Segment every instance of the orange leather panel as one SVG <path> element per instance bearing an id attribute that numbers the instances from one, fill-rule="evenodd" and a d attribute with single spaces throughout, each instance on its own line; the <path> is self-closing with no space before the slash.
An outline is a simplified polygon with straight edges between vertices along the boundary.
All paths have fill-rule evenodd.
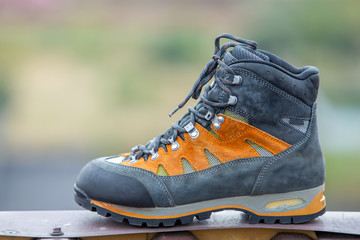
<path id="1" fill-rule="evenodd" d="M 142 168 L 156 173 L 159 165 L 164 167 L 169 175 L 176 175 L 183 174 L 181 158 L 185 158 L 193 167 L 197 171 L 210 167 L 203 149 L 207 149 L 222 162 L 225 162 L 240 158 L 258 157 L 259 155 L 245 140 L 250 140 L 274 154 L 277 154 L 292 146 L 281 140 L 246 123 L 224 115 L 220 115 L 224 117 L 224 122 L 219 130 L 213 129 L 219 137 L 219 140 L 215 137 L 207 130 L 197 123 L 194 123 L 200 134 L 198 138 L 193 139 L 185 132 L 185 142 L 179 136 L 177 140 L 181 147 L 175 151 L 172 151 L 170 145 L 167 146 L 168 152 L 166 152 L 161 147 L 158 152 L 160 156 L 154 160 L 149 159 L 145 162 L 143 158 L 139 159 L 136 163 L 129 164 L 129 161 L 121 163 L 127 165 Z"/>

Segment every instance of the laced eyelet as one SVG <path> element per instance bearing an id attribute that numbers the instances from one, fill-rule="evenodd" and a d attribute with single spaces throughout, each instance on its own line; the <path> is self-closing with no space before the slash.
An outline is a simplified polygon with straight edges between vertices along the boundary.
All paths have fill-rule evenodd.
<path id="1" fill-rule="evenodd" d="M 216 114 L 212 120 L 213 126 L 215 130 L 219 130 L 221 128 L 221 124 L 224 123 L 224 118 L 222 116 L 218 116 Z"/>
<path id="2" fill-rule="evenodd" d="M 131 157 L 130 155 L 130 159 L 129 164 L 133 164 L 133 163 L 137 162 L 137 160 L 133 154 Z"/>
<path id="3" fill-rule="evenodd" d="M 237 75 L 231 74 L 230 73 L 226 75 L 225 80 L 226 80 L 228 84 L 235 85 L 237 85 L 241 83 L 242 81 L 242 77 L 239 75 Z"/>
<path id="4" fill-rule="evenodd" d="M 219 130 L 221 126 L 219 123 L 213 123 L 214 128 L 215 130 Z"/>
<path id="5" fill-rule="evenodd" d="M 180 145 L 177 141 L 172 138 L 170 138 L 169 141 L 171 144 L 171 149 L 172 151 L 176 151 L 180 146 Z"/>
<path id="6" fill-rule="evenodd" d="M 195 126 L 190 122 L 184 127 L 186 131 L 187 131 L 189 135 L 192 139 L 196 139 L 199 135 L 199 132 Z"/>
<path id="7" fill-rule="evenodd" d="M 214 114 L 210 111 L 209 110 L 205 116 L 205 119 L 209 121 L 210 120 L 212 119 Z"/>
<path id="8" fill-rule="evenodd" d="M 155 149 L 151 149 L 150 152 L 151 156 L 151 160 L 154 160 L 158 158 L 159 156 L 159 154 L 158 153 L 153 150 Z"/>
<path id="9" fill-rule="evenodd" d="M 236 85 L 240 84 L 242 81 L 242 77 L 239 75 L 235 75 L 233 79 L 233 84 Z"/>
<path id="10" fill-rule="evenodd" d="M 217 120 L 220 124 L 224 123 L 224 117 L 222 116 L 217 116 Z"/>
<path id="11" fill-rule="evenodd" d="M 228 104 L 231 105 L 235 105 L 237 102 L 237 97 L 232 95 L 229 96 Z"/>

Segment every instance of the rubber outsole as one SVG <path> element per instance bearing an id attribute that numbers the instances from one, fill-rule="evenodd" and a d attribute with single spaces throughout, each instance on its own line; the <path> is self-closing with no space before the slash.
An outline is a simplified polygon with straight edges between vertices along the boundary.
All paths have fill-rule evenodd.
<path id="1" fill-rule="evenodd" d="M 269 224 L 273 224 L 277 223 L 284 224 L 298 224 L 308 222 L 322 215 L 326 212 L 326 206 L 320 211 L 316 213 L 307 215 L 287 216 L 261 216 L 249 211 L 242 209 L 227 208 L 219 209 L 212 211 L 203 212 L 186 216 L 176 218 L 162 219 L 148 219 L 136 218 L 123 215 L 114 212 L 91 203 L 91 200 L 79 189 L 75 188 L 75 193 L 74 197 L 77 204 L 86 209 L 91 211 L 96 212 L 100 215 L 106 217 L 111 217 L 114 221 L 121 222 L 127 222 L 131 225 L 136 226 L 159 227 L 170 227 L 179 224 L 189 224 L 193 222 L 194 218 L 201 220 L 209 219 L 212 213 L 224 210 L 235 210 L 244 212 L 248 216 L 248 220 L 250 224 L 264 223 Z"/>

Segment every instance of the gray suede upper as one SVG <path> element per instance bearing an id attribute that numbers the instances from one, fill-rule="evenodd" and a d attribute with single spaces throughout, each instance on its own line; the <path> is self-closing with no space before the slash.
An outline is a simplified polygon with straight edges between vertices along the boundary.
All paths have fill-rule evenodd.
<path id="1" fill-rule="evenodd" d="M 316 121 L 315 106 L 314 107 L 314 112 L 311 119 L 308 131 L 302 140 L 288 149 L 274 157 L 259 157 L 243 159 L 238 159 L 200 171 L 192 173 L 174 176 L 159 176 L 149 171 L 137 168 L 107 162 L 105 158 L 96 159 L 92 163 L 110 172 L 135 178 L 143 184 L 148 191 L 155 205 L 159 207 L 167 207 L 201 201 L 220 198 L 239 196 L 288 192 L 312 188 L 323 184 L 325 180 L 325 164 L 318 141 Z"/>
<path id="2" fill-rule="evenodd" d="M 321 185 L 325 182 L 325 161 L 319 143 L 316 116 L 316 105 L 314 103 L 313 112 L 308 131 L 303 139 L 298 142 L 288 149 L 267 161 L 258 176 L 252 191 L 254 195 L 270 193 L 277 193 L 286 192 L 311 188 Z"/>

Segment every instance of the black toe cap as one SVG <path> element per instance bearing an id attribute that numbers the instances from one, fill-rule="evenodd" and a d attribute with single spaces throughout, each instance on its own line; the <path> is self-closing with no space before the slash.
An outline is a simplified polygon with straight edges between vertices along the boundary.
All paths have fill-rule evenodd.
<path id="1" fill-rule="evenodd" d="M 109 203 L 132 207 L 155 207 L 151 197 L 147 190 L 141 182 L 134 178 L 114 173 L 110 171 L 107 171 L 97 165 L 92 161 L 87 164 L 81 171 L 76 182 L 76 186 L 86 193 L 88 197 L 92 199 Z"/>

